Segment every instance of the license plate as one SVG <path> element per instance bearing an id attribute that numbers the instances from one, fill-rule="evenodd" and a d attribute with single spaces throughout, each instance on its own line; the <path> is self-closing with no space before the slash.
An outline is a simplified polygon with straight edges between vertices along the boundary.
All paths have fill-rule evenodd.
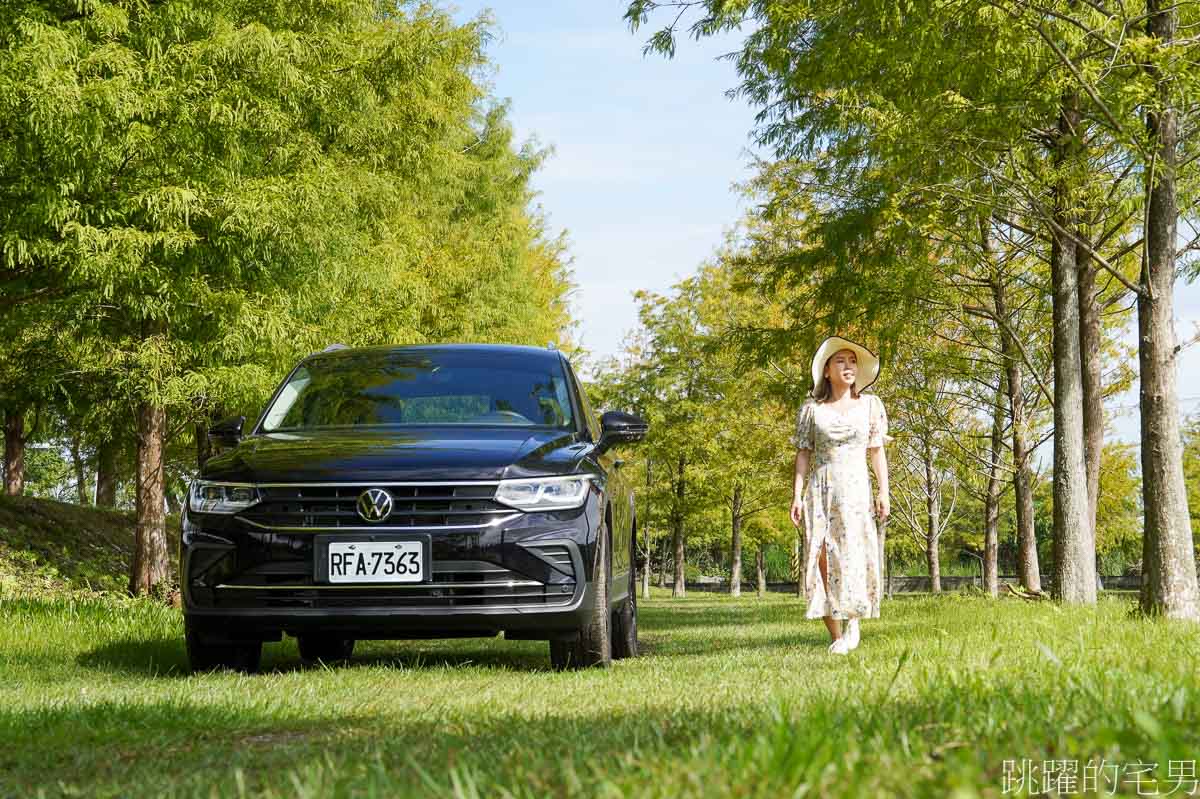
<path id="1" fill-rule="evenodd" d="M 396 583 L 421 582 L 426 579 L 424 541 L 329 541 L 326 559 L 328 579 L 329 583 Z"/>

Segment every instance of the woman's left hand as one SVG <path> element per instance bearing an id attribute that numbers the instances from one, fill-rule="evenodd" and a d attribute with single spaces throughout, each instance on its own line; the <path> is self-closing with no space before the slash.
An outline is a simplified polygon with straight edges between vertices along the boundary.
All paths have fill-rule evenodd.
<path id="1" fill-rule="evenodd" d="M 888 494 L 884 492 L 877 493 L 875 504 L 875 510 L 877 518 L 881 521 L 886 520 L 890 513 L 890 503 Z"/>

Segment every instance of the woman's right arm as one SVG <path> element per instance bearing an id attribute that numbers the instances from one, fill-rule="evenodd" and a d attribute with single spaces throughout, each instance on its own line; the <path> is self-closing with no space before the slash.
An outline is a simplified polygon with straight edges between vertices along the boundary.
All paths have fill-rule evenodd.
<path id="1" fill-rule="evenodd" d="M 807 473 L 811 453 L 811 449 L 798 449 L 795 462 L 794 485 L 793 498 L 790 513 L 793 524 L 798 527 L 802 524 L 803 483 Z"/>

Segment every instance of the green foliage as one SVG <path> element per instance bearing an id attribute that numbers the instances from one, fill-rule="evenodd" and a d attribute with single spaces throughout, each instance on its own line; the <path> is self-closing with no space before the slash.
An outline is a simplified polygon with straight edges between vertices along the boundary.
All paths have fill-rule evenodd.
<path id="1" fill-rule="evenodd" d="M 1098 272 L 1094 294 L 1102 321 L 1105 394 L 1127 389 L 1132 371 L 1119 343 L 1142 269 L 1146 177 L 1158 173 L 1146 119 L 1164 107 L 1177 108 L 1182 132 L 1195 123 L 1194 95 L 1200 84 L 1195 38 L 1186 34 L 1200 19 L 1196 4 L 1157 7 L 1179 17 L 1180 34 L 1170 43 L 1145 34 L 1150 5 L 1108 6 L 1063 1 L 1045 4 L 800 2 L 704 0 L 683 3 L 631 0 L 624 15 L 633 31 L 658 23 L 645 48 L 671 57 L 681 36 L 699 38 L 737 31 L 741 43 L 730 56 L 739 74 L 733 91 L 760 110 L 753 136 L 770 154 L 750 187 L 755 200 L 740 268 L 754 292 L 779 298 L 791 317 L 746 334 L 762 358 L 805 349 L 831 331 L 880 342 L 885 369 L 903 369 L 922 351 L 937 350 L 955 415 L 936 427 L 946 440 L 941 468 L 951 470 L 961 503 L 944 542 L 952 551 L 981 544 L 992 412 L 1007 363 L 1020 362 L 1027 419 L 1023 431 L 1031 445 L 1046 440 L 1051 389 L 1048 265 L 1055 242 L 1072 236 L 1091 257 L 1076 262 Z M 1100 511 L 1099 544 L 1105 556 L 1132 557 L 1135 531 L 1130 475 L 1112 451 L 1100 459 L 1109 491 Z M 1200 170 L 1194 138 L 1182 133 L 1175 180 L 1182 215 L 1194 220 Z M 1047 544 L 1050 496 L 1038 496 L 1038 541 Z M 1009 534 L 1011 494 L 1001 497 L 1001 537 Z M 1015 467 L 1011 452 L 1001 452 L 999 468 L 1007 485 Z M 1069 130 L 1059 124 L 1070 109 L 1079 109 L 1079 123 Z M 929 427 L 901 412 L 897 427 Z M 1011 447 L 1011 417 L 1004 426 Z M 1019 358 L 1006 346 L 1015 340 Z"/>
<path id="2" fill-rule="evenodd" d="M 539 151 L 514 145 L 504 106 L 491 102 L 477 79 L 487 22 L 456 25 L 447 13 L 414 2 L 385 7 L 369 0 L 324 0 L 296 5 L 242 0 L 92 1 L 76 6 L 47 1 L 9 4 L 0 16 L 0 145 L 0 302 L 23 309 L 8 329 L 45 331 L 0 356 L 0 398 L 17 407 L 53 401 L 79 418 L 112 418 L 111 406 L 146 402 L 169 409 L 177 426 L 232 407 L 251 413 L 293 360 L 338 339 L 350 345 L 451 340 L 561 341 L 568 322 L 565 301 L 569 283 L 561 241 L 550 238 L 530 203 L 529 177 L 543 159 Z M 59 389 L 17 393 L 21 376 L 37 373 Z"/>
<path id="3" fill-rule="evenodd" d="M 272 387 L 298 358 L 336 341 L 354 345 L 462 340 L 567 345 L 569 273 L 563 240 L 551 234 L 532 201 L 531 177 L 545 153 L 514 141 L 506 106 L 491 99 L 481 78 L 489 20 L 457 24 L 450 14 L 424 3 L 326 0 L 296 4 L 253 0 L 85 0 L 23 0 L 0 7 L 0 338 L 0 408 L 53 421 L 31 440 L 59 450 L 73 442 L 91 461 L 103 446 L 115 446 L 125 508 L 133 505 L 134 411 L 148 405 L 168 409 L 167 495 L 176 504 L 197 457 L 192 434 L 223 415 L 256 416 Z M 61 475 L 42 477 L 40 455 L 31 462 L 33 493 L 63 498 Z"/>
<path id="4" fill-rule="evenodd" d="M 1142 521 L 1143 517 L 1139 455 L 1137 446 L 1110 442 L 1105 444 L 1101 458 L 1096 527 L 1096 550 L 1102 558 L 1118 555 L 1126 562 L 1140 562 L 1142 547 Z"/>
<path id="5" fill-rule="evenodd" d="M 1184 446 L 1183 457 L 1185 478 L 1187 490 L 1187 498 L 1193 533 L 1196 543 L 1197 557 L 1200 561 L 1200 417 L 1193 417 L 1184 428 Z"/>
<path id="6" fill-rule="evenodd" d="M 795 451 L 790 441 L 796 410 L 775 398 L 782 393 L 766 370 L 747 360 L 735 337 L 739 326 L 776 311 L 758 296 L 738 289 L 725 252 L 695 276 L 676 285 L 672 296 L 639 293 L 641 327 L 630 343 L 623 362 L 603 363 L 591 388 L 599 405 L 631 408 L 650 421 L 650 433 L 633 455 L 638 464 L 633 482 L 642 494 L 639 521 L 657 537 L 668 535 L 678 522 L 692 548 L 717 544 L 719 551 L 728 552 L 734 513 L 742 524 L 745 565 L 757 543 L 789 539 L 795 532 L 785 517 L 790 495 L 790 473 Z M 705 572 L 729 574 L 727 562 Z"/>
<path id="7" fill-rule="evenodd" d="M 58 448 L 51 446 L 28 447 L 25 452 L 25 494 L 29 496 L 53 498 L 67 503 L 77 498 L 72 465 Z"/>
<path id="8" fill-rule="evenodd" d="M 776 545 L 767 547 L 764 553 L 764 566 L 768 583 L 783 582 L 792 582 L 790 546 L 786 548 L 782 546 Z M 755 577 L 753 570 L 748 570 L 745 575 L 746 580 L 751 580 Z"/>

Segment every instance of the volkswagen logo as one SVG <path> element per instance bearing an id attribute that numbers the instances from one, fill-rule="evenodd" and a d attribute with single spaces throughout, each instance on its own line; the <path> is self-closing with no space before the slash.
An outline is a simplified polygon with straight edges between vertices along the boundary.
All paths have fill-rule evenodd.
<path id="1" fill-rule="evenodd" d="M 391 515 L 393 508 L 393 499 L 386 490 L 379 488 L 370 488 L 361 493 L 357 502 L 357 510 L 359 514 L 365 521 L 375 523 L 384 521 Z"/>

